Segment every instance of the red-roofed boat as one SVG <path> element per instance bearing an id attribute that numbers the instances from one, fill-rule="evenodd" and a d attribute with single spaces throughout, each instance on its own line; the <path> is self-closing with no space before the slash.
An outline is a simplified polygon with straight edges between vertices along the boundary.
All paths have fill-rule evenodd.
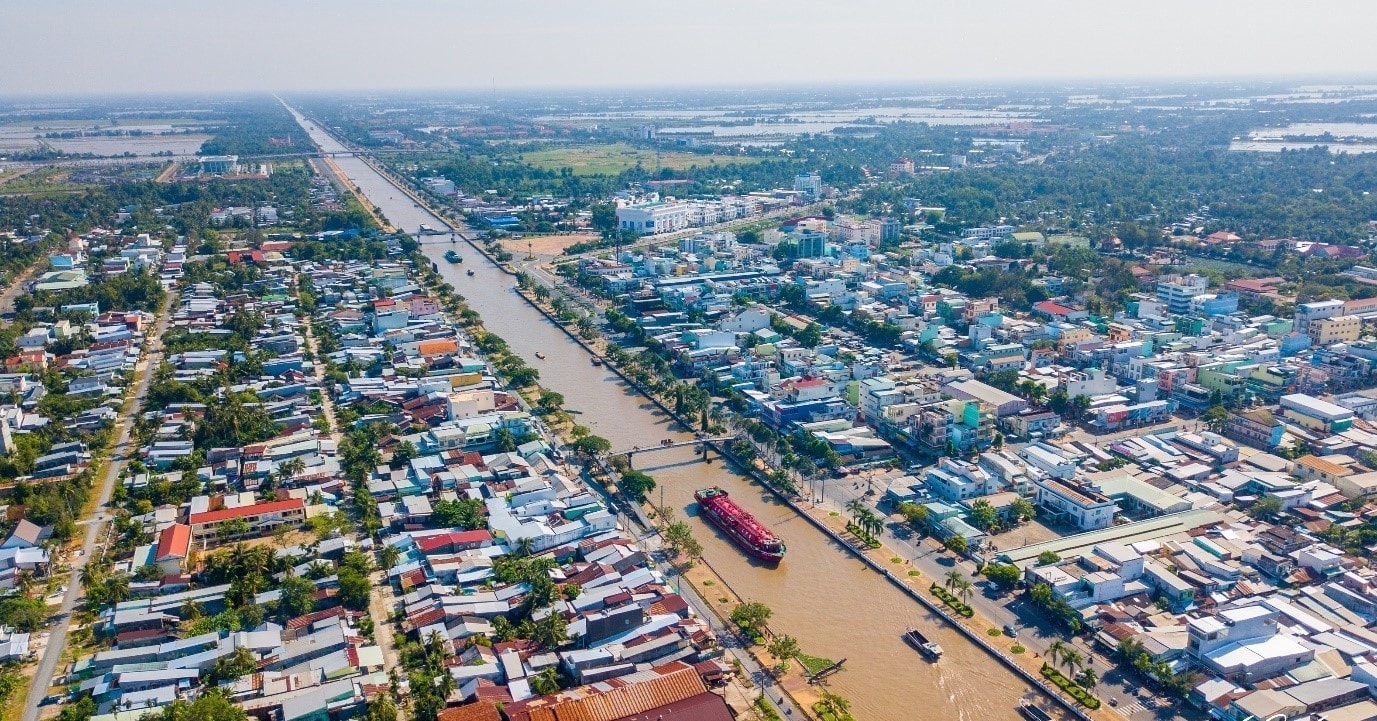
<path id="1" fill-rule="evenodd" d="M 730 499 L 726 491 L 716 486 L 696 491 L 695 498 L 704 516 L 753 556 L 769 563 L 779 563 L 786 551 L 785 544 L 764 525 Z"/>

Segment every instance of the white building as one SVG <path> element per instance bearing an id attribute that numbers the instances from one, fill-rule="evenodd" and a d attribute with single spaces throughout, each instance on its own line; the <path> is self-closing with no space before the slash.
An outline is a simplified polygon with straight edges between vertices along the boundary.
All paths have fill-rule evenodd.
<path id="1" fill-rule="evenodd" d="M 1112 499 L 1091 488 L 1056 478 L 1046 478 L 1036 481 L 1036 504 L 1049 514 L 1072 524 L 1081 530 L 1094 530 L 1111 527 L 1117 506 Z"/>
<path id="2" fill-rule="evenodd" d="M 1158 300 L 1166 304 L 1170 312 L 1180 314 L 1190 311 L 1192 299 L 1207 292 L 1210 280 L 1206 277 L 1195 274 L 1185 275 L 1169 275 L 1159 279 L 1156 289 L 1156 295 Z"/>
<path id="3" fill-rule="evenodd" d="M 633 231 L 640 235 L 660 234 L 684 229 L 690 227 L 690 207 L 687 203 L 676 201 L 664 201 L 619 207 L 616 212 L 619 229 Z"/>
<path id="4" fill-rule="evenodd" d="M 799 174 L 794 178 L 793 190 L 805 193 L 812 198 L 817 198 L 822 194 L 823 184 L 819 173 L 808 173 L 806 174 Z"/>

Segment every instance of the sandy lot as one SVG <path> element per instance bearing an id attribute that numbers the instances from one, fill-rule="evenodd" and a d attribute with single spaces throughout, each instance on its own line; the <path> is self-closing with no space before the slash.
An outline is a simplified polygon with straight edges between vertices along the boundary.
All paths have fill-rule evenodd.
<path id="1" fill-rule="evenodd" d="M 599 239 L 601 235 L 594 233 L 584 234 L 566 234 L 535 236 L 528 236 L 518 239 L 507 239 L 502 241 L 503 246 L 510 252 L 519 257 L 524 257 L 528 251 L 533 252 L 537 255 L 551 257 L 560 255 L 565 248 L 576 243 Z"/>

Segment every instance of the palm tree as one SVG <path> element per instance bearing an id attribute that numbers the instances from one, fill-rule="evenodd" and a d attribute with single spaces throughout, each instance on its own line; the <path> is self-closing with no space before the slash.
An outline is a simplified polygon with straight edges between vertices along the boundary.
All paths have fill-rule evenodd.
<path id="1" fill-rule="evenodd" d="M 389 545 L 384 545 L 380 552 L 380 563 L 384 569 L 389 569 L 396 565 L 401 553 L 395 546 Z"/>
<path id="2" fill-rule="evenodd" d="M 1085 663 L 1084 657 L 1079 650 L 1068 645 L 1063 651 L 1061 655 L 1061 665 L 1067 669 L 1068 676 L 1074 677 L 1077 670 L 1083 667 Z"/>
<path id="3" fill-rule="evenodd" d="M 959 570 L 953 569 L 946 574 L 945 586 L 950 591 L 954 589 L 958 584 L 965 581 L 964 577 Z"/>
<path id="4" fill-rule="evenodd" d="M 956 584 L 955 593 L 963 602 L 968 602 L 972 594 L 973 585 L 969 580 L 963 579 L 958 583 Z"/>
<path id="5" fill-rule="evenodd" d="M 515 552 L 518 556 L 529 556 L 533 554 L 535 542 L 532 537 L 522 537 L 517 539 L 512 545 Z"/>
<path id="6" fill-rule="evenodd" d="M 1093 668 L 1088 667 L 1083 670 L 1077 681 L 1087 690 L 1092 691 L 1098 685 L 1099 677 Z"/>
<path id="7" fill-rule="evenodd" d="M 16 583 L 25 599 L 30 597 L 36 581 L 35 575 L 33 571 L 25 569 L 21 569 L 16 574 Z"/>
<path id="8" fill-rule="evenodd" d="M 1058 665 L 1064 654 L 1069 648 L 1062 640 L 1058 639 L 1049 645 L 1045 653 L 1046 658 L 1054 665 Z"/>
<path id="9" fill-rule="evenodd" d="M 860 515 L 862 511 L 866 510 L 864 502 L 859 498 L 854 498 L 846 504 L 845 509 L 848 512 L 852 514 L 853 520 L 859 522 Z"/>

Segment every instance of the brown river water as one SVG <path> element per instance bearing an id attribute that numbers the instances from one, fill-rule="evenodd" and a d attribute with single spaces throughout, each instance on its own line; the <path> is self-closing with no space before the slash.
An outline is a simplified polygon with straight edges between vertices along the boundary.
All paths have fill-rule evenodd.
<path id="1" fill-rule="evenodd" d="M 722 461 L 704 463 L 688 447 L 639 455 L 635 467 L 652 475 L 663 490 L 665 502 L 693 526 L 707 561 L 741 598 L 761 602 L 773 609 L 770 628 L 796 637 L 805 653 L 833 659 L 846 658 L 845 670 L 827 679 L 828 688 L 850 700 L 857 721 L 905 721 L 916 719 L 979 721 L 1017 718 L 1016 702 L 1032 688 L 863 564 L 773 496 L 728 469 Z M 482 317 L 486 327 L 504 338 L 512 349 L 540 371 L 541 385 L 564 394 L 567 409 L 578 412 L 577 421 L 620 448 L 656 446 L 662 439 L 690 440 L 692 435 L 673 428 L 665 415 L 605 368 L 592 366 L 588 354 L 514 292 L 515 281 L 467 245 L 426 242 L 425 251 L 444 276 Z M 774 529 L 788 546 L 787 556 L 776 569 L 763 566 L 746 557 L 730 540 L 697 516 L 692 493 L 711 484 L 727 489 L 738 503 Z M 421 224 L 442 229 L 445 225 L 357 158 L 341 156 L 334 160 L 392 224 L 413 232 Z M 900 638 L 907 626 L 917 626 L 946 651 L 939 663 L 928 664 Z M 344 151 L 343 146 L 304 120 L 313 139 L 326 151 Z M 461 266 L 445 262 L 442 254 L 453 246 L 465 259 Z"/>

